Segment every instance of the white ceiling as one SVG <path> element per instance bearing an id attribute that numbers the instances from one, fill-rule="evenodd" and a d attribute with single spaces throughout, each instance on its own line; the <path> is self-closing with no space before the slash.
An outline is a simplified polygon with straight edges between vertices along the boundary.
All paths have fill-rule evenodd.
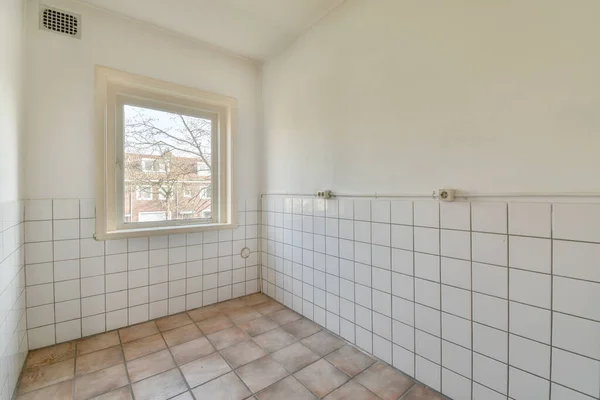
<path id="1" fill-rule="evenodd" d="M 98 7 L 110 10 L 138 20 L 147 22 L 189 37 L 214 45 L 243 56 L 259 60 L 264 60 L 277 54 L 331 10 L 341 4 L 345 0 L 167 0 L 79 0 Z"/>

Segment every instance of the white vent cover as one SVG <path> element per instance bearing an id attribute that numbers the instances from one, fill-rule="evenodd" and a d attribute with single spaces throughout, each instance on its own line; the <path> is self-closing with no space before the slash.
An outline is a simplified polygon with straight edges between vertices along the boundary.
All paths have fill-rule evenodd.
<path id="1" fill-rule="evenodd" d="M 40 17 L 39 26 L 41 30 L 44 30 L 59 33 L 68 36 L 80 39 L 81 37 L 81 28 L 80 24 L 81 16 L 76 14 L 53 8 L 45 5 L 40 5 Z"/>

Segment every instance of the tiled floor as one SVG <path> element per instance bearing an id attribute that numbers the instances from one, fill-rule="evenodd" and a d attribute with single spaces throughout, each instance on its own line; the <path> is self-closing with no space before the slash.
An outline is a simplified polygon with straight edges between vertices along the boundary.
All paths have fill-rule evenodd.
<path id="1" fill-rule="evenodd" d="M 413 382 L 411 378 L 357 350 L 319 326 L 261 294 L 256 294 L 111 332 L 30 352 L 18 389 L 17 400 L 46 399 L 116 399 L 239 400 L 248 399 L 271 400 L 294 400 L 324 398 L 328 400 L 350 399 L 355 400 L 442 400 L 441 396 Z"/>

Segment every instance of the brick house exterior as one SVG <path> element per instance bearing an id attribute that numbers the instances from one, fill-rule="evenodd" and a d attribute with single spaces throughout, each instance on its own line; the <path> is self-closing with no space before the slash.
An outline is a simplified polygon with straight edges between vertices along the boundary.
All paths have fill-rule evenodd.
<path id="1" fill-rule="evenodd" d="M 211 171 L 209 166 L 198 158 L 176 156 L 170 153 L 161 156 L 125 153 L 125 171 L 124 208 L 125 222 L 137 222 L 211 217 Z"/>

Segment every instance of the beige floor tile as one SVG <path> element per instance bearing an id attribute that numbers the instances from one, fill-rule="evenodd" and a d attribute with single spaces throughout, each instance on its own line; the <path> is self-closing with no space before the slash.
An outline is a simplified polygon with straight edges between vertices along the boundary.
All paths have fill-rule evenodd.
<path id="1" fill-rule="evenodd" d="M 34 368 L 29 368 L 23 371 L 19 388 L 18 393 L 21 394 L 59 383 L 73 378 L 74 374 L 74 365 L 75 359 L 70 359 L 59 362 Z"/>
<path id="2" fill-rule="evenodd" d="M 225 358 L 234 369 L 260 358 L 268 354 L 252 340 L 249 340 L 229 347 L 221 351 L 221 355 Z"/>
<path id="3" fill-rule="evenodd" d="M 289 309 L 283 309 L 273 313 L 269 315 L 269 318 L 280 325 L 283 325 L 297 320 L 301 318 L 301 316 L 295 312 Z"/>
<path id="4" fill-rule="evenodd" d="M 281 328 L 291 334 L 298 339 L 303 339 L 314 334 L 318 332 L 322 329 L 319 325 L 305 318 L 300 319 L 295 321 L 281 326 Z"/>
<path id="5" fill-rule="evenodd" d="M 217 350 L 220 350 L 249 339 L 248 335 L 245 334 L 242 330 L 237 327 L 232 327 L 215 333 L 214 333 L 207 336 L 210 341 Z"/>
<path id="6" fill-rule="evenodd" d="M 123 358 L 121 346 L 113 346 L 113 347 L 77 357 L 76 364 L 76 375 L 81 375 L 93 372 L 110 367 L 111 366 L 123 363 Z"/>
<path id="7" fill-rule="evenodd" d="M 188 391 L 176 396 L 176 397 L 171 398 L 170 400 L 194 400 L 193 396 L 192 396 L 191 392 Z"/>
<path id="8" fill-rule="evenodd" d="M 263 400 L 313 400 L 317 399 L 312 393 L 301 384 L 292 376 L 288 376 L 288 377 L 272 385 L 258 394 L 258 399 Z"/>
<path id="9" fill-rule="evenodd" d="M 171 369 L 176 366 L 170 353 L 169 350 L 163 350 L 134 360 L 127 363 L 127 368 L 131 382 L 136 382 Z"/>
<path id="10" fill-rule="evenodd" d="M 280 328 L 277 328 L 254 338 L 255 341 L 269 353 L 276 351 L 289 345 L 297 341 L 294 337 Z"/>
<path id="11" fill-rule="evenodd" d="M 401 400 L 444 400 L 444 397 L 437 393 L 429 389 L 428 389 L 421 385 L 415 385 Z"/>
<path id="12" fill-rule="evenodd" d="M 225 360 L 221 356 L 219 353 L 214 353 L 181 366 L 180 368 L 186 380 L 191 388 L 201 385 L 211 380 L 231 371 L 231 369 Z"/>
<path id="13" fill-rule="evenodd" d="M 246 304 L 249 306 L 252 306 L 263 303 L 270 300 L 271 299 L 267 296 L 261 293 L 256 293 L 243 297 L 241 300 Z"/>
<path id="14" fill-rule="evenodd" d="M 90 399 L 91 400 L 133 400 L 131 386 L 128 385 L 123 387 Z"/>
<path id="15" fill-rule="evenodd" d="M 116 331 L 112 331 L 79 340 L 77 344 L 77 356 L 82 355 L 115 346 L 120 344 L 118 335 Z"/>
<path id="16" fill-rule="evenodd" d="M 295 377 L 316 395 L 321 398 L 325 396 L 329 393 L 349 380 L 348 376 L 323 359 L 322 359 L 314 363 L 295 373 L 294 376 Z"/>
<path id="17" fill-rule="evenodd" d="M 127 343 L 123 345 L 123 350 L 125 355 L 125 359 L 128 361 L 147 355 L 166 348 L 166 345 L 160 333 L 154 335 L 150 336 Z"/>
<path id="18" fill-rule="evenodd" d="M 268 315 L 281 310 L 285 308 L 284 307 L 283 305 L 274 301 L 269 300 L 269 301 L 253 306 L 254 309 L 264 315 Z"/>
<path id="19" fill-rule="evenodd" d="M 181 365 L 205 356 L 216 351 L 206 337 L 201 337 L 201 338 L 190 341 L 177 346 L 171 347 L 170 350 L 177 364 Z"/>
<path id="20" fill-rule="evenodd" d="M 51 364 L 73 358 L 75 357 L 76 341 L 65 343 L 40 349 L 29 352 L 26 364 L 26 368 L 33 368 Z"/>
<path id="21" fill-rule="evenodd" d="M 227 316 L 233 321 L 237 324 L 243 323 L 262 317 L 262 314 L 249 307 L 241 307 L 243 308 L 238 308 L 230 311 L 226 311 Z"/>
<path id="22" fill-rule="evenodd" d="M 173 369 L 138 382 L 132 385 L 133 390 L 136 400 L 165 400 L 186 392 L 188 389 L 183 378 L 178 369 Z"/>
<path id="23" fill-rule="evenodd" d="M 194 396 L 198 399 L 216 399 L 239 400 L 245 399 L 252 394 L 244 384 L 233 371 L 198 387 L 193 390 Z"/>
<path id="24" fill-rule="evenodd" d="M 412 379 L 405 375 L 381 363 L 377 363 L 366 370 L 356 377 L 356 380 L 362 385 L 376 394 L 384 400 L 396 400 L 410 388 L 414 383 Z"/>
<path id="25" fill-rule="evenodd" d="M 154 321 L 151 321 L 140 324 L 121 329 L 119 331 L 120 338 L 122 343 L 126 343 L 134 340 L 150 336 L 159 332 L 155 322 Z"/>
<path id="26" fill-rule="evenodd" d="M 189 325 L 183 326 L 175 329 L 164 332 L 162 334 L 165 341 L 169 347 L 175 346 L 198 338 L 203 336 L 198 327 L 194 323 Z"/>
<path id="27" fill-rule="evenodd" d="M 376 395 L 353 380 L 347 383 L 341 387 L 337 389 L 324 398 L 326 400 L 380 400 Z"/>
<path id="28" fill-rule="evenodd" d="M 299 370 L 316 361 L 320 358 L 319 356 L 303 345 L 299 341 L 289 346 L 272 353 L 272 357 L 283 366 L 290 373 L 294 373 Z"/>
<path id="29" fill-rule="evenodd" d="M 220 315 L 215 317 L 209 318 L 197 323 L 197 325 L 205 335 L 208 335 L 227 328 L 233 326 L 233 322 L 225 315 Z"/>
<path id="30" fill-rule="evenodd" d="M 75 391 L 74 400 L 86 400 L 92 397 L 106 393 L 129 384 L 124 364 L 120 364 L 85 375 L 77 377 L 75 383 Z"/>
<path id="31" fill-rule="evenodd" d="M 348 345 L 347 345 L 329 354 L 325 359 L 344 372 L 352 378 L 376 362 L 376 360 L 353 347 Z"/>
<path id="32" fill-rule="evenodd" d="M 346 344 L 341 340 L 329 333 L 325 331 L 321 331 L 302 340 L 302 343 L 308 347 L 316 353 L 322 357 L 340 348 Z"/>
<path id="33" fill-rule="evenodd" d="M 238 369 L 237 372 L 246 385 L 255 393 L 271 385 L 288 375 L 287 371 L 278 363 L 269 356 L 265 356 L 257 360 Z"/>
<path id="34" fill-rule="evenodd" d="M 215 307 L 220 310 L 225 311 L 231 310 L 243 307 L 247 305 L 239 299 L 233 299 L 227 301 L 215 304 Z"/>
<path id="35" fill-rule="evenodd" d="M 249 335 L 253 337 L 277 328 L 278 326 L 276 323 L 265 316 L 243 323 L 237 325 Z"/>
<path id="36" fill-rule="evenodd" d="M 193 321 L 198 322 L 221 315 L 222 313 L 220 310 L 213 306 L 205 307 L 193 310 L 187 312 L 190 317 Z"/>
<path id="37" fill-rule="evenodd" d="M 186 325 L 193 323 L 190 317 L 185 312 L 161 318 L 156 320 L 156 324 L 160 332 L 162 332 L 180 327 Z"/>
<path id="38" fill-rule="evenodd" d="M 72 400 L 72 393 L 73 381 L 69 380 L 31 392 L 16 397 L 16 400 L 46 400 L 50 399 L 55 400 Z"/>

